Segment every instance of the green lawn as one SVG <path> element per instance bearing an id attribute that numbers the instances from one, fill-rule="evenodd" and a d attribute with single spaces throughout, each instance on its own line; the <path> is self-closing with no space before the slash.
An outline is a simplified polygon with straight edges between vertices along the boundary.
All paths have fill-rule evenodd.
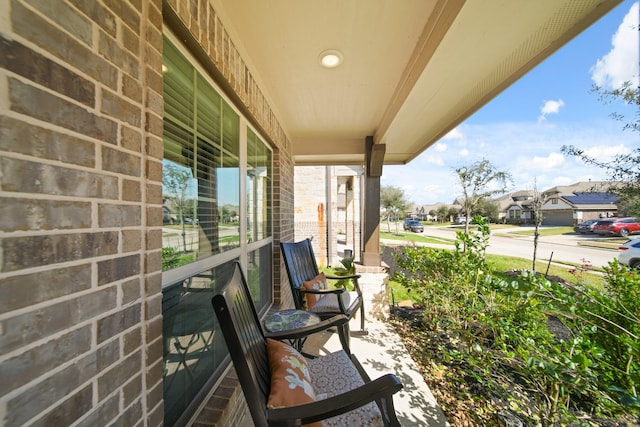
<path id="1" fill-rule="evenodd" d="M 390 233 L 380 231 L 380 238 L 382 239 L 395 240 L 403 242 L 409 241 L 418 242 L 433 243 L 448 244 L 453 245 L 454 239 L 439 238 L 430 236 L 424 236 L 420 234 L 410 232 L 400 231 L 396 234 L 395 232 Z"/>
<path id="2" fill-rule="evenodd" d="M 616 250 L 620 245 L 630 240 L 626 238 L 608 238 L 596 241 L 591 241 L 579 242 L 578 245 L 608 249 L 612 249 Z"/>
<path id="3" fill-rule="evenodd" d="M 538 229 L 541 236 L 549 236 L 567 234 L 575 234 L 572 227 L 542 227 Z M 512 234 L 532 236 L 534 235 L 534 229 L 523 229 L 525 230 L 510 231 L 509 233 L 499 234 L 502 236 L 506 234 Z"/>
<path id="4" fill-rule="evenodd" d="M 559 265 L 549 265 L 548 276 L 556 276 L 561 278 L 570 283 L 574 283 L 579 282 L 592 287 L 601 289 L 603 285 L 604 276 L 597 272 L 585 271 L 580 268 L 583 266 Z M 531 270 L 531 261 L 522 258 L 494 255 L 486 254 L 487 260 L 491 265 L 494 276 L 507 280 L 514 280 L 514 278 L 505 275 L 504 272 L 510 270 Z M 410 292 L 398 283 L 391 280 L 389 281 L 390 291 L 390 302 L 398 303 L 404 301 L 412 300 Z M 536 266 L 537 272 L 543 274 L 547 271 L 547 263 L 543 261 L 539 261 Z"/>

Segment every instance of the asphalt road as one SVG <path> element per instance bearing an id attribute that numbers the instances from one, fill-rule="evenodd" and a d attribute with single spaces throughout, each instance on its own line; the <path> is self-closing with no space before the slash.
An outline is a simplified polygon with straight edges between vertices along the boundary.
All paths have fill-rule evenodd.
<path id="1" fill-rule="evenodd" d="M 586 235 L 557 235 L 555 236 L 540 236 L 537 253 L 537 259 L 542 260 L 562 261 L 577 264 L 589 263 L 595 267 L 603 267 L 618 256 L 618 250 L 596 248 L 578 245 L 582 241 L 607 239 L 605 238 Z M 532 260 L 533 254 L 533 237 L 511 234 L 507 238 L 496 234 L 508 234 L 510 229 L 503 229 L 492 232 L 487 253 L 500 255 L 513 256 Z M 460 228 L 442 227 L 425 227 L 424 236 L 440 237 L 454 239 L 456 230 Z M 522 227 L 516 230 L 523 230 Z"/>

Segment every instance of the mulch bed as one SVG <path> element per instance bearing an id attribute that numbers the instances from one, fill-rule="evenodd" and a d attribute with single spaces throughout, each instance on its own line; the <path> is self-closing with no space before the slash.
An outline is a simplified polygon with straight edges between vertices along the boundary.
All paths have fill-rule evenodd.
<path id="1" fill-rule="evenodd" d="M 399 304 L 391 306 L 390 320 L 416 364 L 451 426 L 502 426 L 517 427 L 535 426 L 532 420 L 534 396 L 519 379 L 517 373 L 506 364 L 498 368 L 500 372 L 491 372 L 489 379 L 475 372 L 472 366 L 463 361 L 449 356 L 451 350 L 455 350 L 459 343 L 444 331 L 434 332 L 423 327 L 423 319 L 424 313 L 421 307 L 405 303 Z M 640 426 L 640 417 L 625 417 L 617 419 L 601 419 L 592 414 L 580 412 L 581 424 L 571 424 L 577 426 Z M 548 320 L 548 329 L 560 340 L 570 339 L 570 331 L 558 318 L 550 316 Z M 393 250 L 383 250 L 383 260 L 393 269 L 395 261 L 392 257 Z M 520 275 L 519 270 L 506 273 L 515 276 Z M 549 280 L 563 280 L 558 278 L 548 277 Z M 516 396 L 509 400 L 505 396 Z"/>
<path id="2" fill-rule="evenodd" d="M 420 307 L 404 306 L 393 306 L 390 320 L 417 366 L 451 426 L 497 426 L 520 427 L 534 426 L 531 416 L 533 414 L 534 396 L 519 379 L 517 373 L 506 364 L 500 367 L 499 372 L 491 372 L 490 381 L 486 381 L 468 364 L 463 361 L 450 358 L 446 351 L 454 350 L 459 344 L 444 332 L 433 332 L 421 327 L 423 312 Z M 583 424 L 575 423 L 570 426 L 599 426 L 608 427 L 621 426 L 628 427 L 640 425 L 640 417 L 627 416 L 616 419 L 601 418 L 583 411 L 577 413 Z M 551 317 L 548 324 L 551 330 L 560 339 L 567 339 L 570 335 L 568 329 L 556 318 Z M 510 403 L 506 396 L 515 396 L 517 401 L 512 398 Z"/>

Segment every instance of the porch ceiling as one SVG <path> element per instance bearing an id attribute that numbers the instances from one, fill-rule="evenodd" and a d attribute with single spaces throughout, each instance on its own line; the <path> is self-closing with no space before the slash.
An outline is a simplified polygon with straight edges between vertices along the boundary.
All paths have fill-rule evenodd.
<path id="1" fill-rule="evenodd" d="M 620 0 L 339 0 L 210 0 L 259 84 L 291 141 L 296 164 L 361 164 L 364 159 L 365 136 L 373 135 L 375 144 L 386 144 L 385 164 L 401 164 L 409 162 L 547 57 L 617 5 Z M 344 55 L 344 62 L 335 69 L 324 69 L 319 64 L 319 54 L 326 49 L 337 49 Z"/>

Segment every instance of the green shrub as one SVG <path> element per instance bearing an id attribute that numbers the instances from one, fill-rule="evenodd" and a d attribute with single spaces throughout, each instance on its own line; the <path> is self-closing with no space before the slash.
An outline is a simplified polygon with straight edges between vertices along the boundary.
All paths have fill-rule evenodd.
<path id="1" fill-rule="evenodd" d="M 584 324 L 584 335 L 603 351 L 599 363 L 599 389 L 603 393 L 604 403 L 611 399 L 621 404 L 640 409 L 640 399 L 638 399 L 638 387 L 640 380 L 640 274 L 620 264 L 615 260 L 609 263 L 604 292 L 587 289 L 575 313 Z"/>
<path id="2" fill-rule="evenodd" d="M 165 271 L 177 267 L 179 263 L 179 254 L 174 248 L 170 247 L 162 247 L 162 270 Z"/>
<path id="3" fill-rule="evenodd" d="M 468 374 L 490 386 L 494 378 L 507 372 L 514 375 L 530 394 L 530 402 L 519 402 L 519 407 L 534 406 L 536 411 L 529 413 L 530 422 L 545 426 L 577 420 L 576 414 L 585 411 L 608 415 L 640 412 L 637 390 L 640 379 L 640 275 L 613 262 L 607 270 L 606 282 L 603 289 L 589 287 L 576 277 L 578 283 L 552 282 L 537 274 L 524 273 L 510 281 L 493 275 L 484 255 L 490 233 L 486 223 L 479 219 L 478 230 L 467 235 L 458 232 L 454 251 L 421 247 L 405 247 L 396 257 L 397 267 L 391 279 L 406 288 L 414 301 L 424 307 L 424 326 L 429 330 L 448 336 L 452 345 L 443 350 L 443 356 L 469 368 Z M 503 391 L 505 400 L 513 401 L 524 397 Z"/>

